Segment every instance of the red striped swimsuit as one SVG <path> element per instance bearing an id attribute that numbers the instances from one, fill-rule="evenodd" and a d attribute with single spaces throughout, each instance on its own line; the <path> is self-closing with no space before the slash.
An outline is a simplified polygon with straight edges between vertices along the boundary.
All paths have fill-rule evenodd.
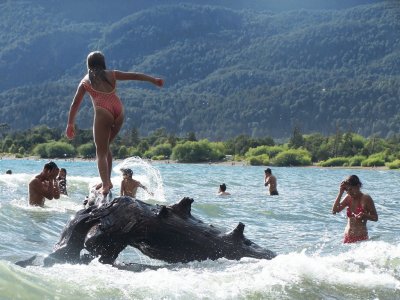
<path id="1" fill-rule="evenodd" d="M 89 82 L 83 80 L 81 81 L 86 91 L 90 94 L 94 108 L 99 108 L 99 107 L 108 111 L 113 115 L 114 119 L 116 119 L 121 115 L 123 108 L 122 102 L 116 94 L 116 87 L 110 92 L 104 92 L 98 91 L 93 88 Z M 114 76 L 115 78 L 115 74 L 113 71 Z"/>

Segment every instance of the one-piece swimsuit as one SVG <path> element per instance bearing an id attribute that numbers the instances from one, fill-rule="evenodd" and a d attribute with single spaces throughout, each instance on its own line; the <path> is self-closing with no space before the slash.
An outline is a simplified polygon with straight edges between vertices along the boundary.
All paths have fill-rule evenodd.
<path id="1" fill-rule="evenodd" d="M 121 114 L 123 109 L 122 102 L 116 94 L 116 82 L 114 88 L 111 92 L 104 92 L 95 90 L 89 82 L 85 80 L 80 81 L 83 85 L 86 91 L 90 94 L 94 108 L 101 108 L 106 110 L 110 112 L 113 116 L 115 121 Z M 115 80 L 115 72 L 112 73 Z"/>

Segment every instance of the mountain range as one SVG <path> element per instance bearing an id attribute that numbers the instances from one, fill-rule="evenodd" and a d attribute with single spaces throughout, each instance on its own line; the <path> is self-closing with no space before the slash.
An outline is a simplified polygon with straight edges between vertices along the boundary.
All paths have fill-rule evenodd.
<path id="1" fill-rule="evenodd" d="M 116 0 L 112 1 L 10 0 L 0 2 L 0 123 L 9 125 L 10 130 L 23 130 L 42 124 L 58 128 L 65 128 L 68 111 L 78 83 L 86 73 L 86 58 L 89 51 L 100 50 L 105 54 L 107 67 L 113 69 L 141 72 L 164 78 L 166 84 L 161 90 L 143 82 L 119 82 L 117 88 L 126 110 L 126 119 L 123 130 L 138 129 L 142 136 L 160 128 L 180 136 L 194 131 L 197 137 L 213 140 L 222 140 L 242 134 L 258 137 L 267 136 L 278 138 L 289 137 L 295 127 L 306 133 L 318 132 L 330 135 L 338 130 L 355 132 L 364 136 L 376 135 L 386 137 L 396 134 L 400 131 L 400 1 L 356 1 L 306 0 L 188 1 L 160 0 L 134 1 Z M 77 120 L 78 128 L 91 128 L 94 111 L 88 96 L 82 105 Z"/>

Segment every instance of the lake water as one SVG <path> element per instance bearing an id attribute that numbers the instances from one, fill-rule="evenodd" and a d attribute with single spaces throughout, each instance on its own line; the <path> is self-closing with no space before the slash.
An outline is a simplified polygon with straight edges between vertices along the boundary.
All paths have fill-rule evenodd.
<path id="1" fill-rule="evenodd" d="M 95 161 L 76 162 L 59 160 L 56 164 L 67 169 L 69 197 L 46 202 L 46 208 L 29 207 L 27 203 L 27 185 L 31 178 L 40 172 L 46 160 L 4 160 L 0 161 L 0 299 L 400 299 L 400 223 L 399 210 L 400 172 L 395 170 L 359 169 L 285 168 L 271 167 L 278 180 L 279 196 L 269 196 L 263 184 L 264 167 L 197 164 L 146 163 L 138 159 L 131 159 L 115 165 L 113 175 L 114 195 L 119 195 L 119 184 L 122 178 L 119 170 L 121 166 L 132 167 L 135 177 L 156 194 L 153 198 L 140 189 L 137 198 L 153 204 L 172 204 L 187 196 L 193 198 L 192 215 L 206 222 L 231 230 L 241 221 L 245 224 L 245 236 L 254 242 L 277 253 L 277 257 L 269 261 L 245 258 L 239 261 L 219 260 L 170 265 L 160 261 L 149 259 L 133 248 L 128 248 L 121 253 L 117 261 L 132 262 L 162 266 L 158 269 L 136 272 L 119 270 L 94 260 L 88 265 L 59 264 L 48 268 L 34 266 L 22 268 L 13 263 L 37 254 L 45 256 L 50 253 L 67 221 L 80 209 L 90 186 L 99 181 Z M 347 219 L 344 212 L 337 215 L 331 215 L 331 207 L 341 181 L 350 174 L 357 174 L 363 183 L 363 191 L 371 195 L 375 202 L 379 217 L 379 222 L 368 222 L 370 241 L 347 245 L 341 244 Z M 219 184 L 225 182 L 231 195 L 223 198 L 216 196 Z M 12 175 L 5 174 L 6 169 L 12 169 Z"/>

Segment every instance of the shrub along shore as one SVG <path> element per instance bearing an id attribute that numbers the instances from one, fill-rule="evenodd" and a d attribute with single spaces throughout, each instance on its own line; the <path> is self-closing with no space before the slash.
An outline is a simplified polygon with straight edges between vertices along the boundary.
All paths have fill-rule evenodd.
<path id="1" fill-rule="evenodd" d="M 189 133 L 184 137 L 180 137 L 167 133 L 162 127 L 146 137 L 140 137 L 136 129 L 121 133 L 113 143 L 111 148 L 115 159 L 123 159 L 134 156 L 155 161 L 163 161 L 183 163 L 218 163 L 275 166 L 308 166 L 331 167 L 376 167 L 394 169 L 400 168 L 400 134 L 386 139 L 375 136 L 366 138 L 351 132 L 337 132 L 331 136 L 324 136 L 320 133 L 302 134 L 298 128 L 294 128 L 292 135 L 286 142 L 278 143 L 271 137 L 255 138 L 243 135 L 224 141 L 210 141 L 206 139 L 197 139 L 195 133 Z M 0 146 L 1 151 L 5 157 L 18 158 L 26 158 L 31 157 L 51 159 L 91 159 L 95 157 L 95 149 L 91 130 L 79 130 L 76 139 L 68 141 L 60 129 L 51 129 L 45 126 L 39 126 L 24 132 L 4 133 Z"/>

